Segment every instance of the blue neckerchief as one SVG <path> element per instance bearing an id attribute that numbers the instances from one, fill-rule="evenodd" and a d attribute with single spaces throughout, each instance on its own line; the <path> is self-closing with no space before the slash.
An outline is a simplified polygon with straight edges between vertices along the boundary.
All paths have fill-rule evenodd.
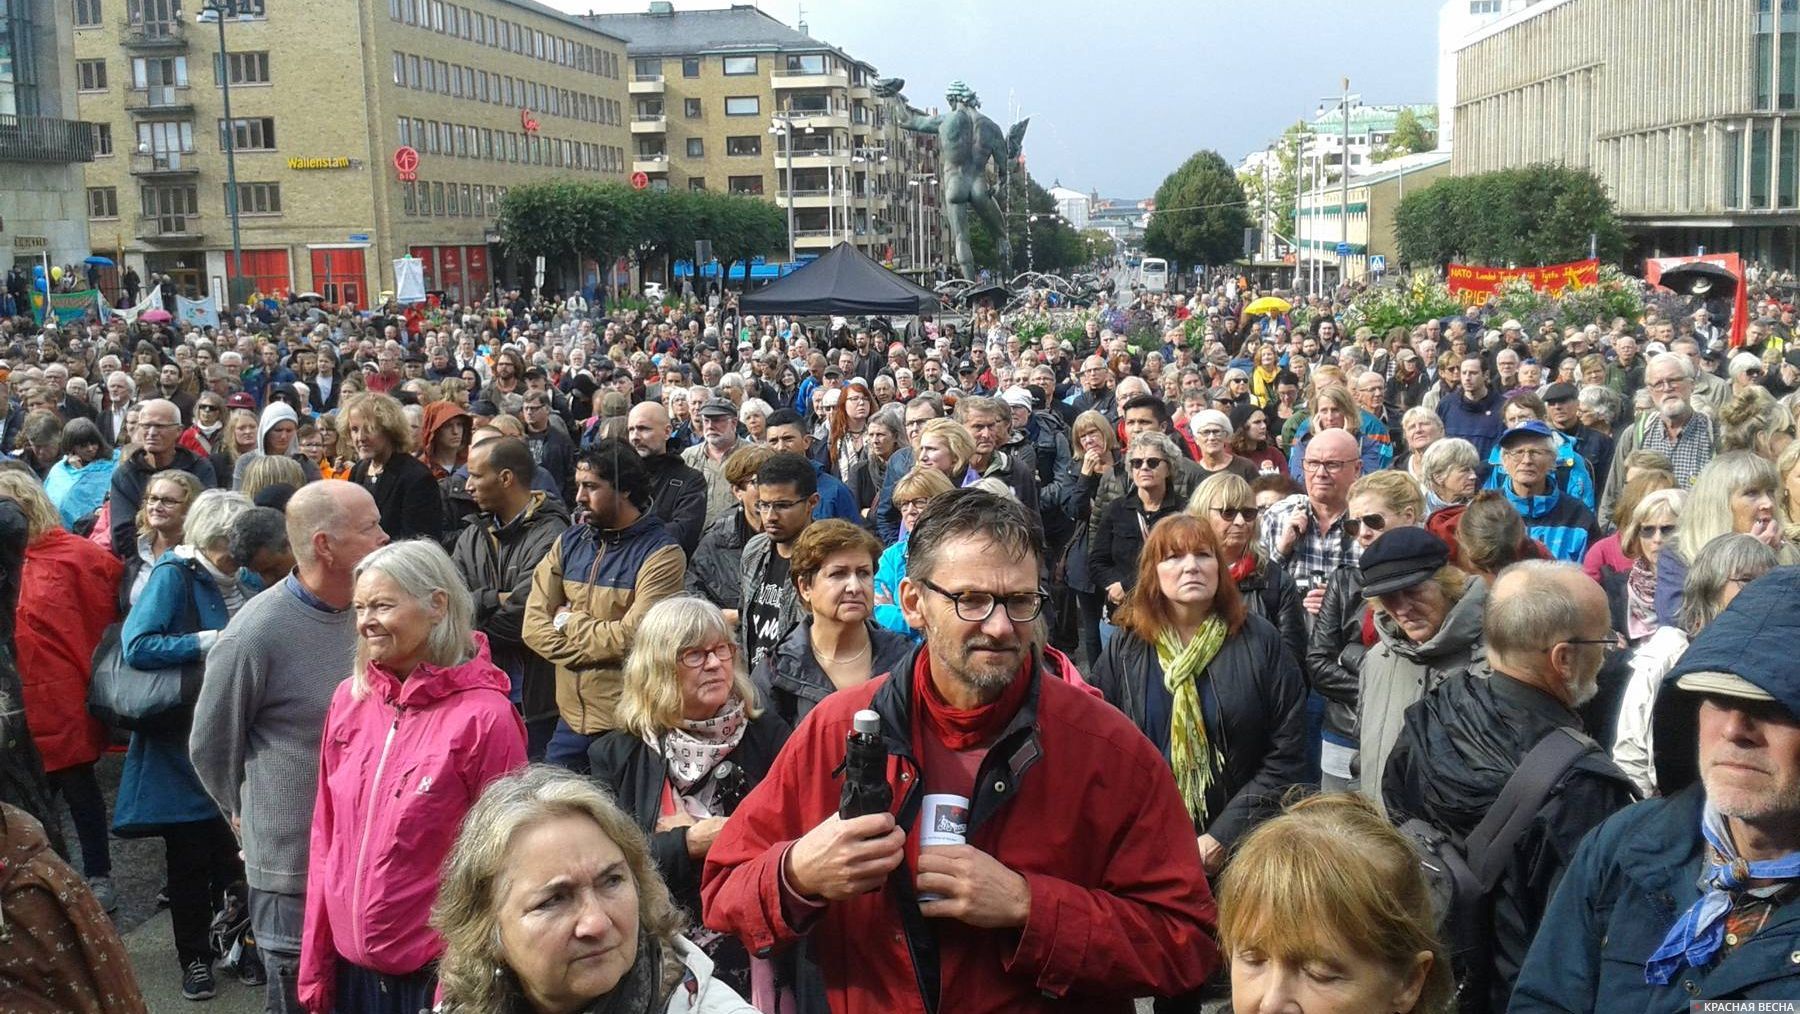
<path id="1" fill-rule="evenodd" d="M 1703 969 L 1718 954 L 1725 934 L 1725 917 L 1731 908 L 1731 893 L 1743 890 L 1752 879 L 1790 880 L 1800 878 L 1800 852 L 1791 852 L 1778 859 L 1747 862 L 1738 857 L 1722 818 L 1710 801 L 1703 808 L 1701 830 L 1706 842 L 1726 861 L 1718 863 L 1707 862 L 1700 879 L 1701 897 L 1680 917 L 1645 965 L 1645 980 L 1652 985 L 1668 985 L 1684 965 Z"/>

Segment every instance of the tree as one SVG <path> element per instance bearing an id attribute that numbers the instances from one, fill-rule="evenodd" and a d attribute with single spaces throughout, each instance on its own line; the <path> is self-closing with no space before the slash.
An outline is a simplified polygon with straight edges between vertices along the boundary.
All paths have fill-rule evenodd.
<path id="1" fill-rule="evenodd" d="M 1414 266 L 1441 266 L 1454 262 L 1491 266 L 1538 266 L 1586 258 L 1591 244 L 1602 260 L 1616 260 L 1624 254 L 1626 239 L 1604 185 L 1590 170 L 1541 163 L 1488 173 L 1444 179 L 1407 195 L 1395 211 L 1395 233 L 1402 261 Z"/>
<path id="2" fill-rule="evenodd" d="M 1386 144 L 1371 154 L 1371 161 L 1377 163 L 1410 154 L 1426 151 L 1432 147 L 1433 142 L 1429 134 L 1435 130 L 1435 122 L 1431 129 L 1409 108 L 1403 108 L 1396 117 L 1394 129 Z"/>
<path id="3" fill-rule="evenodd" d="M 783 212 L 774 205 L 755 197 L 703 191 L 693 194 L 698 208 L 698 227 L 701 237 L 711 241 L 714 255 L 720 263 L 722 284 L 728 281 L 735 264 L 743 261 L 747 280 L 749 262 L 755 258 L 786 248 L 786 224 Z"/>
<path id="4" fill-rule="evenodd" d="M 1027 268 L 1048 272 L 1071 269 L 1087 263 L 1086 249 L 1073 228 L 1059 215 L 1055 199 L 1024 171 L 1010 173 L 1007 187 L 996 196 L 1006 217 L 1013 256 L 1013 264 L 1000 266 L 996 242 L 985 222 L 971 212 L 971 241 L 977 264 L 996 265 L 1002 281 Z"/>
<path id="5" fill-rule="evenodd" d="M 1242 256 L 1243 231 L 1249 223 L 1244 192 L 1229 164 L 1214 150 L 1201 150 L 1165 179 L 1154 195 L 1155 206 L 1145 237 L 1145 248 L 1152 254 L 1187 267 L 1223 265 Z"/>
<path id="6" fill-rule="evenodd" d="M 637 192 L 616 183 L 553 181 L 513 186 L 501 202 L 497 223 L 503 248 L 513 256 L 542 256 L 553 262 L 593 257 L 602 265 L 609 265 L 616 256 L 635 249 L 642 226 L 640 203 L 634 199 Z"/>

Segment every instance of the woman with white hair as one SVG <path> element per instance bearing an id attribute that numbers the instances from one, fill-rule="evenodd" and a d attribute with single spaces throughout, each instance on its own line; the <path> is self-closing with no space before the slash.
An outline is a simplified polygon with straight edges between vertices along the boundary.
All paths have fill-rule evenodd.
<path id="1" fill-rule="evenodd" d="M 1418 468 L 1426 494 L 1427 515 L 1449 506 L 1468 503 L 1479 490 L 1479 456 L 1472 443 L 1460 438 L 1443 438 L 1433 442 L 1424 453 Z"/>
<path id="2" fill-rule="evenodd" d="M 766 420 L 773 411 L 769 403 L 759 398 L 746 398 L 738 408 L 738 420 L 743 424 L 751 442 L 760 444 L 766 441 Z"/>
<path id="3" fill-rule="evenodd" d="M 1200 480 L 1224 473 L 1239 475 L 1247 483 L 1255 480 L 1259 473 L 1258 467 L 1249 461 L 1234 454 L 1230 442 L 1234 429 L 1230 419 L 1224 412 L 1208 408 L 1196 414 L 1189 422 L 1189 427 L 1200 453 L 1197 463 Z"/>
<path id="4" fill-rule="evenodd" d="M 1675 539 L 1662 545 L 1656 570 L 1655 607 L 1657 623 L 1667 626 L 1676 624 L 1681 613 L 1683 590 L 1688 568 L 1707 544 L 1725 534 L 1747 534 L 1772 549 L 1782 564 L 1800 563 L 1800 553 L 1786 538 L 1786 521 L 1779 503 L 1779 479 L 1773 462 L 1750 451 L 1733 451 L 1716 456 L 1696 475 L 1681 515 Z"/>
<path id="5" fill-rule="evenodd" d="M 215 903 L 231 887 L 240 891 L 245 872 L 233 832 L 200 783 L 189 758 L 187 723 L 179 722 L 166 727 L 132 732 L 114 813 L 113 833 L 120 837 L 160 836 L 164 839 L 168 882 L 167 888 L 177 963 L 181 966 L 183 997 L 196 1001 L 214 996 L 213 953 L 209 933 Z M 261 584 L 253 577 L 243 576 L 228 547 L 232 525 L 252 504 L 239 493 L 210 489 L 199 494 L 187 512 L 181 543 L 158 558 L 119 632 L 125 664 L 140 670 L 178 669 L 197 678 L 223 627 Z"/>
<path id="6" fill-rule="evenodd" d="M 653 864 L 650 845 L 630 817 L 595 784 L 563 769 L 540 765 L 496 781 L 483 792 L 469 813 L 446 864 L 432 922 L 447 944 L 440 966 L 443 1014 L 563 1014 L 574 1011 L 643 1014 L 757 1014 L 714 974 L 711 960 L 680 933 L 683 920 Z"/>
<path id="7" fill-rule="evenodd" d="M 439 869 L 472 802 L 489 782 L 525 764 L 525 727 L 508 699 L 510 679 L 490 658 L 486 637 L 472 628 L 473 601 L 450 557 L 433 541 L 396 542 L 373 552 L 357 567 L 353 601 L 358 634 L 357 656 L 350 678 L 337 687 L 326 717 L 310 841 L 305 918 L 298 983 L 299 1000 L 309 1011 L 355 1011 L 359 1014 L 413 1014 L 431 1005 L 442 941 L 426 924 L 429 905 L 437 890 Z"/>

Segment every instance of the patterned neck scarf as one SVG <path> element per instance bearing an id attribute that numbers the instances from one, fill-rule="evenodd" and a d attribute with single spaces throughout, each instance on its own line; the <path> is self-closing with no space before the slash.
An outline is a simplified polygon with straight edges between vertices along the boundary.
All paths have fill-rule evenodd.
<path id="1" fill-rule="evenodd" d="M 686 794 L 739 745 L 748 724 L 743 701 L 734 695 L 715 717 L 701 720 L 681 720 L 677 727 L 664 734 L 658 742 L 652 741 L 651 746 L 660 748 L 667 765 L 669 778 L 679 792 Z"/>
<path id="2" fill-rule="evenodd" d="M 1655 632 L 1657 625 L 1654 599 L 1655 595 L 1656 577 L 1647 560 L 1640 558 L 1634 562 L 1627 576 L 1627 639 L 1633 642 L 1646 638 Z"/>
<path id="3" fill-rule="evenodd" d="M 1170 754 L 1171 766 L 1185 805 L 1196 825 L 1204 828 L 1208 821 L 1206 794 L 1223 763 L 1220 746 L 1209 741 L 1197 684 L 1202 674 L 1221 648 L 1226 635 L 1225 623 L 1217 615 L 1207 617 L 1193 637 L 1183 646 L 1174 630 L 1165 629 L 1157 639 L 1156 650 L 1163 672 L 1164 686 L 1173 697 L 1170 734 Z"/>
<path id="4" fill-rule="evenodd" d="M 1645 982 L 1654 985 L 1668 985 L 1684 966 L 1703 968 L 1715 958 L 1724 942 L 1726 918 L 1732 907 L 1734 893 L 1744 891 L 1753 879 L 1793 881 L 1800 878 L 1800 852 L 1792 852 L 1774 860 L 1746 861 L 1738 855 L 1721 815 L 1709 800 L 1702 811 L 1701 832 L 1714 853 L 1707 857 L 1700 880 L 1701 896 L 1678 920 L 1645 965 Z"/>

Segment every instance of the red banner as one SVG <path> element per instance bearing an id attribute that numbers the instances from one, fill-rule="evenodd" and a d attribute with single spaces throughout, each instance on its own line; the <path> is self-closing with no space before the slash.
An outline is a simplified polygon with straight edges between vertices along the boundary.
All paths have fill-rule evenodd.
<path id="1" fill-rule="evenodd" d="M 1462 297 L 1466 303 L 1480 302 L 1506 282 L 1515 279 L 1525 279 L 1539 292 L 1560 293 L 1564 288 L 1589 286 L 1597 283 L 1599 262 L 1595 258 L 1541 267 L 1523 268 L 1499 268 L 1449 264 L 1447 283 L 1451 292 Z"/>

